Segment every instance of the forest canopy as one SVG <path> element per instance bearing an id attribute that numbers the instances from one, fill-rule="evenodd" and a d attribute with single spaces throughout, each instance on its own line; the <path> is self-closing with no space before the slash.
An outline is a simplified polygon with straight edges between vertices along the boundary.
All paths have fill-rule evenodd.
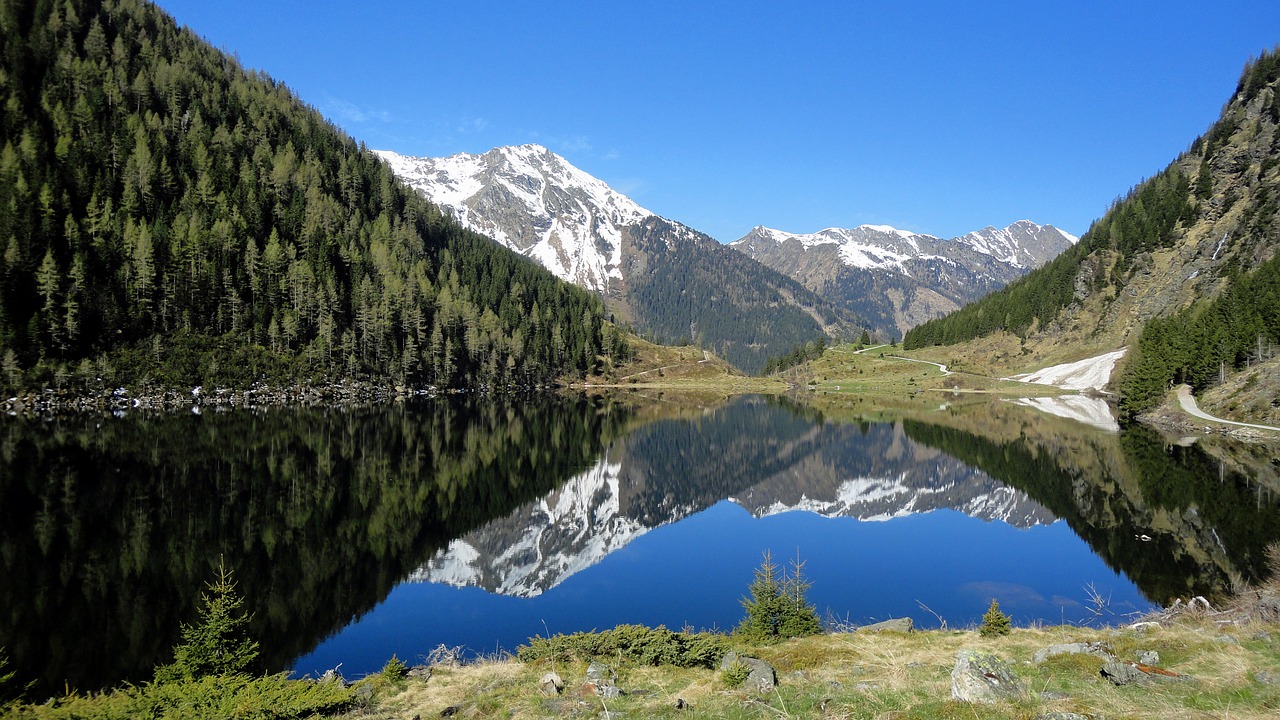
<path id="1" fill-rule="evenodd" d="M 40 383 L 247 383 L 308 378 L 375 377 L 416 384 L 529 383 L 585 374 L 599 362 L 607 334 L 601 300 L 456 224 L 395 178 L 387 166 L 269 76 L 243 67 L 142 0 L 8 0 L 0 5 L 0 330 L 0 385 L 15 388 Z"/>

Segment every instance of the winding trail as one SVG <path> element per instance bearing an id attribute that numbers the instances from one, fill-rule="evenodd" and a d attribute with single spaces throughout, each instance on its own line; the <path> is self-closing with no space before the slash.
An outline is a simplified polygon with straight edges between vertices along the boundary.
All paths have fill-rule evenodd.
<path id="1" fill-rule="evenodd" d="M 887 356 L 888 357 L 905 361 L 932 365 L 940 369 L 941 373 L 944 375 L 950 375 L 954 373 L 949 370 L 947 365 L 930 361 L 920 360 L 894 355 Z"/>
<path id="2" fill-rule="evenodd" d="M 1190 385 L 1183 384 L 1178 386 L 1177 391 L 1178 400 L 1182 410 L 1198 418 L 1215 422 L 1236 426 L 1280 432 L 1280 427 L 1265 425 L 1238 422 L 1216 417 L 1208 414 L 1199 409 L 1197 401 L 1191 393 Z"/>
<path id="3" fill-rule="evenodd" d="M 663 371 L 674 368 L 688 365 L 688 363 L 678 363 L 674 364 L 637 372 L 629 375 L 618 378 L 618 382 L 650 373 Z M 695 364 L 704 364 L 712 361 L 712 357 L 710 351 L 702 350 L 703 358 Z"/>

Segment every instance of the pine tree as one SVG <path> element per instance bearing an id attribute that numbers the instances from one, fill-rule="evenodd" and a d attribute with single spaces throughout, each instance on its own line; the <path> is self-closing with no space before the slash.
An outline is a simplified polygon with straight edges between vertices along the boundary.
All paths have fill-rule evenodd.
<path id="1" fill-rule="evenodd" d="M 209 592 L 203 595 L 199 622 L 194 625 L 182 625 L 182 641 L 174 650 L 174 664 L 157 668 L 157 681 L 184 679 L 190 680 L 213 675 L 243 675 L 257 659 L 259 651 L 258 642 L 249 638 L 246 631 L 250 617 L 242 611 L 244 599 L 237 594 L 231 570 L 220 560 L 215 581 L 207 584 Z"/>
<path id="2" fill-rule="evenodd" d="M 803 637 L 821 632 L 821 626 L 814 607 L 807 602 L 806 593 L 811 584 L 803 576 L 803 563 L 797 559 L 789 576 L 784 572 L 780 575 L 778 566 L 772 561 L 771 552 L 766 550 L 760 567 L 756 569 L 754 578 L 748 589 L 751 596 L 740 600 L 747 613 L 735 632 L 746 639 L 754 641 L 777 641 L 792 637 Z"/>
<path id="3" fill-rule="evenodd" d="M 993 598 L 987 611 L 984 615 L 979 631 L 981 636 L 986 637 L 1005 635 L 1009 634 L 1011 630 L 1011 618 L 1000 610 L 998 602 Z"/>

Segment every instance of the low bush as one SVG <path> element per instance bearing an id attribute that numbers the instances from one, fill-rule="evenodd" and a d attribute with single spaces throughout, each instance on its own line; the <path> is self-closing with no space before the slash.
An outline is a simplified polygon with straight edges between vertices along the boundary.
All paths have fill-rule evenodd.
<path id="1" fill-rule="evenodd" d="M 726 653 L 726 638 L 721 634 L 705 632 L 692 633 L 671 631 L 663 626 L 652 628 L 636 625 L 620 625 L 610 630 L 595 632 L 579 632 L 568 635 L 558 634 L 549 638 L 535 637 L 517 649 L 518 659 L 527 662 L 543 659 L 561 661 L 599 657 L 622 657 L 643 665 L 671 665 L 679 667 L 714 667 Z"/>

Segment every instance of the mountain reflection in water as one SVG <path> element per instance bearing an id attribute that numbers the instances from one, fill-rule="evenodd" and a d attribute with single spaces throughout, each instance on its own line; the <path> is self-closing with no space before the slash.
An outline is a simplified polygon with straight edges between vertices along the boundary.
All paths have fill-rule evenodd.
<path id="1" fill-rule="evenodd" d="M 1113 613 L 1227 588 L 1230 576 L 1257 577 L 1265 545 L 1280 536 L 1273 455 L 1216 440 L 1179 447 L 1142 428 L 1111 433 L 1002 402 L 898 414 L 893 422 L 872 422 L 834 402 L 744 398 L 709 407 L 602 398 L 536 396 L 498 400 L 447 399 L 354 411 L 283 410 L 183 416 L 0 421 L 0 607 L 0 639 L 21 679 L 37 681 L 37 691 L 142 680 L 166 656 L 220 555 L 235 569 L 269 668 L 314 672 L 340 663 L 349 676 L 378 669 L 392 653 L 413 660 L 441 643 L 466 645 L 474 652 L 509 650 L 532 634 L 590 629 L 626 622 L 728 628 L 741 616 L 739 600 L 765 548 L 781 560 L 801 554 L 818 609 L 855 622 L 909 614 L 923 624 L 937 623 L 922 603 L 957 626 L 976 621 L 993 596 L 1020 621 L 1092 621 L 1084 586 L 1093 583 L 1111 593 Z"/>

